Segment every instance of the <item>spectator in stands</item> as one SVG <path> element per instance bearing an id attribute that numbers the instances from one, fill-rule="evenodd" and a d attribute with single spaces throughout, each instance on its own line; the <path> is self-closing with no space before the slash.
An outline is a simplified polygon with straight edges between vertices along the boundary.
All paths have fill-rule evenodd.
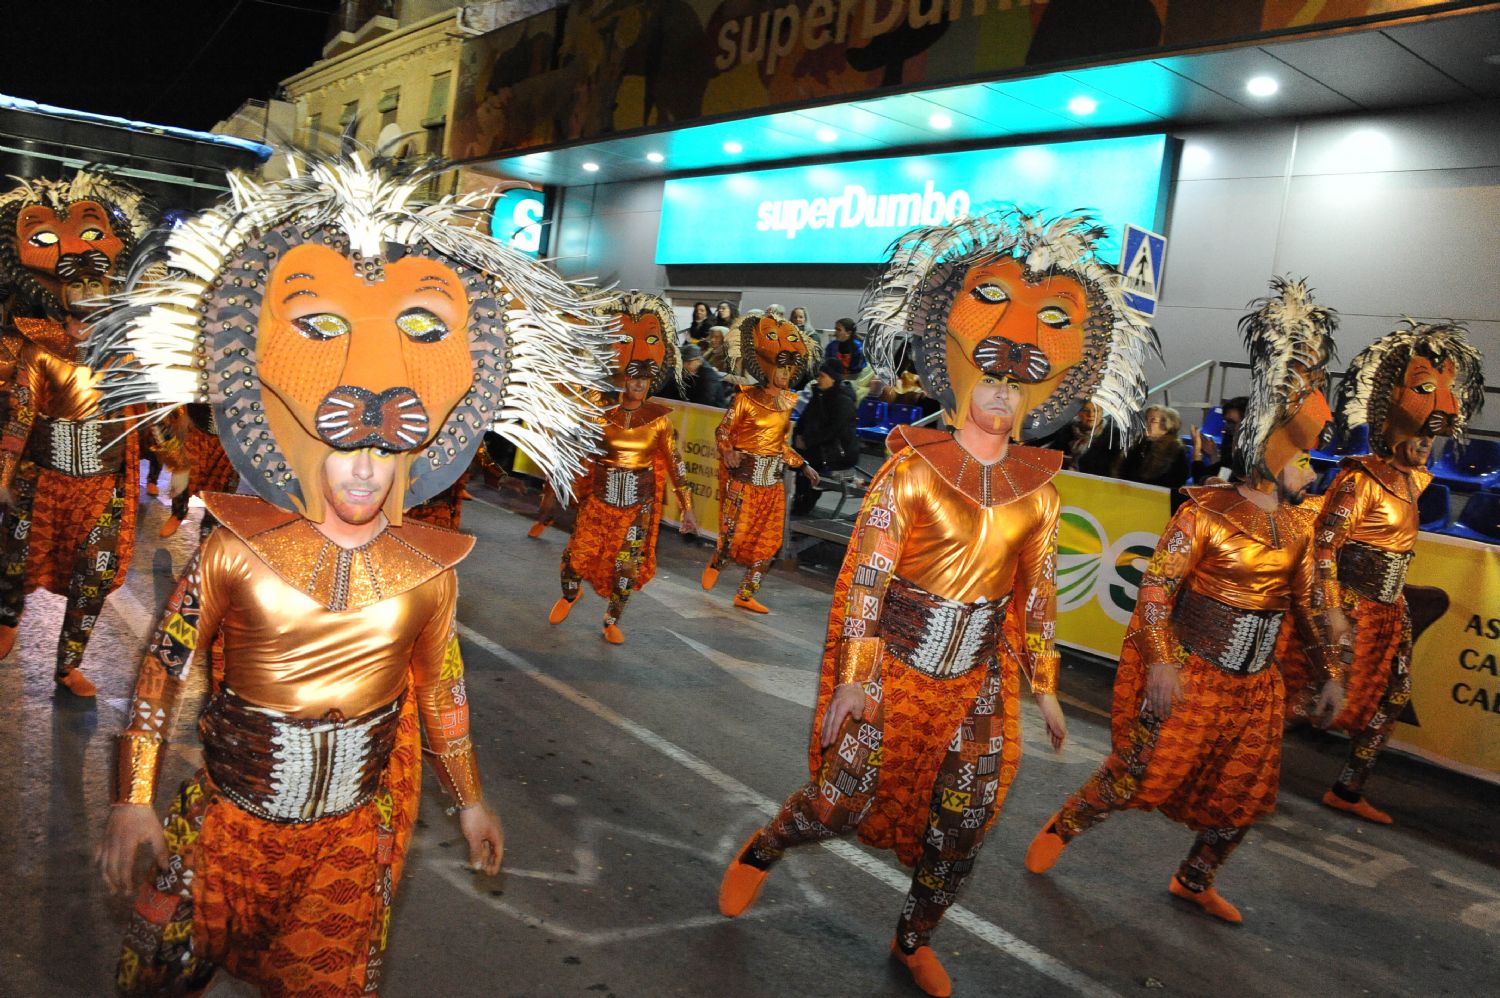
<path id="1" fill-rule="evenodd" d="M 704 362 L 721 373 L 727 373 L 730 365 L 728 350 L 728 337 L 729 329 L 725 326 L 716 324 L 709 329 L 707 346 L 704 350 Z"/>
<path id="2" fill-rule="evenodd" d="M 856 335 L 856 324 L 854 319 L 845 317 L 837 320 L 834 327 L 834 342 L 830 344 L 826 354 L 840 365 L 841 380 L 849 382 L 854 391 L 856 402 L 862 401 L 869 394 L 874 372 L 864 356 L 863 345 Z"/>
<path id="3" fill-rule="evenodd" d="M 1064 452 L 1063 468 L 1105 477 L 1114 477 L 1123 455 L 1111 442 L 1110 436 L 1100 425 L 1098 408 L 1091 402 L 1084 402 L 1073 422 L 1040 445 Z"/>
<path id="4" fill-rule="evenodd" d="M 685 343 L 693 343 L 701 346 L 703 341 L 708 337 L 710 330 L 715 323 L 710 314 L 709 306 L 705 302 L 699 301 L 693 306 L 692 320 L 685 333 Z"/>
<path id="5" fill-rule="evenodd" d="M 1225 470 L 1233 474 L 1235 446 L 1235 438 L 1249 400 L 1245 395 L 1222 400 L 1221 405 L 1223 417 L 1222 444 L 1216 444 L 1211 437 L 1204 436 L 1196 425 L 1191 429 L 1195 456 L 1192 465 L 1193 481 L 1201 483 L 1212 477 L 1218 476 Z"/>
<path id="6" fill-rule="evenodd" d="M 668 379 L 658 397 L 681 400 L 712 407 L 725 408 L 728 404 L 729 389 L 722 376 L 711 366 L 705 363 L 703 351 L 699 346 L 690 343 L 681 347 L 682 375 L 680 388 L 675 379 Z"/>
<path id="7" fill-rule="evenodd" d="M 738 316 L 737 309 L 727 300 L 718 302 L 713 319 L 714 325 L 722 326 L 728 329 L 733 327 Z"/>
<path id="8" fill-rule="evenodd" d="M 856 403 L 853 388 L 841 377 L 842 365 L 830 355 L 819 369 L 812 388 L 811 397 L 796 425 L 793 446 L 822 477 L 832 471 L 852 469 L 857 463 L 859 448 L 856 432 Z M 792 507 L 793 515 L 806 516 L 817 503 L 818 493 L 804 476 L 798 475 Z"/>
<path id="9" fill-rule="evenodd" d="M 1129 481 L 1165 487 L 1171 490 L 1174 510 L 1178 502 L 1178 489 L 1188 481 L 1189 464 L 1185 445 L 1180 437 L 1181 418 L 1177 410 L 1166 406 L 1154 405 L 1145 410 L 1145 436 L 1127 451 L 1120 467 L 1119 477 Z"/>

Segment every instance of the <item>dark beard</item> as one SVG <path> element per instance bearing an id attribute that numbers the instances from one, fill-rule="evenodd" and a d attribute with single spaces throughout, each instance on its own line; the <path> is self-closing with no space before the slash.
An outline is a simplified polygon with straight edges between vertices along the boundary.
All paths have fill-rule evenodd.
<path id="1" fill-rule="evenodd" d="M 1279 503 L 1294 506 L 1301 505 L 1307 497 L 1306 487 L 1294 493 L 1287 489 L 1278 477 L 1275 481 L 1277 499 Z"/>

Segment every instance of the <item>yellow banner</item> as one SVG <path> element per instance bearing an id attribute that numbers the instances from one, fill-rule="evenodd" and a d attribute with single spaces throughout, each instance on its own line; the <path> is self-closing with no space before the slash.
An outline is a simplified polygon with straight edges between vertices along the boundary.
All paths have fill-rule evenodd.
<path id="1" fill-rule="evenodd" d="M 1057 573 L 1058 595 L 1057 638 L 1059 642 L 1112 660 L 1117 658 L 1136 601 L 1139 582 L 1169 516 L 1169 492 L 1164 488 L 1064 471 L 1054 479 L 1062 500 Z"/>
<path id="2" fill-rule="evenodd" d="M 1413 697 L 1393 736 L 1392 745 L 1484 779 L 1500 782 L 1500 547 L 1423 532 L 1419 538 L 1407 579 L 1408 586 L 1434 587 L 1446 595 L 1447 609 L 1417 637 L 1412 662 Z M 1407 593 L 1415 615 L 1420 619 L 1419 598 Z"/>
<path id="3" fill-rule="evenodd" d="M 654 402 L 668 406 L 673 410 L 670 420 L 676 430 L 679 447 L 687 470 L 686 479 L 693 498 L 693 509 L 699 524 L 699 535 L 717 540 L 718 535 L 719 511 L 718 455 L 715 432 L 725 413 L 724 409 L 668 399 L 654 398 Z M 680 512 L 675 496 L 668 489 L 663 521 L 675 525 L 680 522 Z"/>

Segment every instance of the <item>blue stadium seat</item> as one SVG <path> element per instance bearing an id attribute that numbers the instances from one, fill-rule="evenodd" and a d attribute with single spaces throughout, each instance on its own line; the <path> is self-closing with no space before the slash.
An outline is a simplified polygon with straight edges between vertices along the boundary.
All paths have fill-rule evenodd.
<path id="1" fill-rule="evenodd" d="M 1221 406 L 1213 406 L 1204 413 L 1203 422 L 1200 428 L 1201 434 L 1214 440 L 1215 444 L 1222 444 L 1224 425 L 1223 410 Z"/>
<path id="2" fill-rule="evenodd" d="M 1313 450 L 1310 455 L 1314 466 L 1320 470 L 1337 466 L 1344 456 L 1369 454 L 1370 450 L 1369 445 L 1369 430 L 1367 425 L 1361 425 L 1354 428 L 1330 450 Z"/>
<path id="3" fill-rule="evenodd" d="M 1336 467 L 1330 467 L 1322 470 L 1313 486 L 1309 490 L 1310 494 L 1319 495 L 1324 494 L 1337 476 L 1339 469 Z"/>
<path id="4" fill-rule="evenodd" d="M 859 439 L 883 444 L 891 429 L 888 403 L 877 399 L 867 398 L 859 404 L 856 413 L 856 434 Z"/>
<path id="5" fill-rule="evenodd" d="M 1482 491 L 1469 496 L 1466 506 L 1456 521 L 1442 532 L 1447 535 L 1500 545 L 1500 492 Z"/>
<path id="6" fill-rule="evenodd" d="M 888 408 L 889 425 L 893 427 L 897 425 L 908 425 L 920 419 L 922 415 L 921 406 L 909 404 L 891 403 Z"/>
<path id="7" fill-rule="evenodd" d="M 1418 499 L 1418 510 L 1421 530 L 1442 531 L 1448 527 L 1451 516 L 1451 496 L 1449 487 L 1443 484 L 1434 482 L 1427 487 Z"/>
<path id="8" fill-rule="evenodd" d="M 1450 441 L 1446 444 L 1442 454 L 1432 466 L 1435 479 L 1456 490 L 1469 491 L 1493 484 L 1500 484 L 1500 440 L 1482 439 L 1471 439 L 1460 455 Z"/>

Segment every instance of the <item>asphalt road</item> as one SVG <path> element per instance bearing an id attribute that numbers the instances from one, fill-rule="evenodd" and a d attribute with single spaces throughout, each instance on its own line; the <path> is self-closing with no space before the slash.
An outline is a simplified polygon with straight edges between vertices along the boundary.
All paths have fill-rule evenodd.
<path id="1" fill-rule="evenodd" d="M 908 876 L 890 857 L 847 842 L 797 851 L 775 870 L 757 908 L 733 923 L 718 916 L 714 902 L 722 869 L 746 834 L 806 777 L 805 746 L 829 586 L 826 580 L 777 571 L 762 590 L 769 618 L 731 609 L 732 572 L 708 595 L 696 583 L 708 552 L 663 533 L 658 578 L 632 601 L 623 623 L 628 643 L 610 647 L 598 633 L 604 603 L 590 592 L 563 626 L 547 626 L 565 534 L 526 538 L 527 519 L 493 505 L 483 489 L 464 517 L 480 544 L 462 568 L 460 618 L 475 738 L 489 797 L 507 825 L 506 868 L 492 879 L 466 871 L 463 842 L 428 778 L 419 829 L 397 903 L 385 998 L 409 996 L 911 996 L 919 993 L 886 954 Z M 1500 993 L 1500 805 L 1492 788 L 1401 761 L 1378 773 L 1370 791 L 1399 818 L 1392 828 L 1373 827 L 1319 807 L 1316 798 L 1336 770 L 1339 745 L 1294 738 L 1279 813 L 1252 834 L 1221 875 L 1218 887 L 1245 912 L 1243 926 L 1227 926 L 1168 896 L 1165 888 L 1192 834 L 1155 814 L 1123 814 L 1074 843 L 1048 877 L 1027 875 L 1020 861 L 1032 834 L 1107 751 L 1107 674 L 1071 659 L 1061 684 L 1069 700 L 1070 745 L 1053 755 L 1028 702 L 1022 769 L 968 887 L 934 941 L 961 995 L 1423 995 Z M 111 598 L 85 662 L 102 691 L 95 711 L 53 702 L 50 673 L 61 599 L 33 595 L 17 649 L 0 667 L 0 695 L 14 707 L 0 730 L 0 870 L 0 996 L 106 996 L 127 906 L 106 896 L 88 861 L 108 810 L 113 735 L 121 728 L 134 670 L 155 613 L 196 540 L 197 512 L 170 543 L 154 540 L 165 508 L 153 502 L 141 514 L 141 540 L 126 588 Z M 184 718 L 172 747 L 169 777 L 185 775 L 197 761 L 192 717 Z M 211 995 L 248 995 L 244 986 L 222 981 Z"/>

